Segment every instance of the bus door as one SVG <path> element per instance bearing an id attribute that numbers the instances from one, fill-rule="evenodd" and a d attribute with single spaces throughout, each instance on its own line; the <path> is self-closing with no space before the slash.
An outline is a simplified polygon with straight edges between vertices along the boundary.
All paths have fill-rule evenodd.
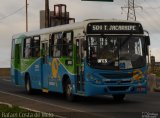
<path id="1" fill-rule="evenodd" d="M 48 71 L 49 73 L 48 69 L 49 71 L 48 62 L 48 41 L 44 41 L 42 42 L 41 43 L 41 49 L 42 63 L 42 88 L 44 89 L 48 89 L 49 77 Z"/>
<path id="2" fill-rule="evenodd" d="M 15 44 L 15 51 L 14 49 L 15 53 L 14 51 L 15 57 L 14 62 L 15 68 L 14 72 L 15 84 L 18 85 L 19 84 L 20 76 L 20 72 L 17 71 L 20 70 L 20 59 L 21 49 L 21 45 L 19 44 Z"/>
<path id="3" fill-rule="evenodd" d="M 84 84 L 83 69 L 84 68 L 83 65 L 84 67 L 82 60 L 83 62 L 82 57 L 83 59 L 82 54 L 82 39 L 76 39 L 76 68 L 77 74 L 76 78 L 77 82 L 76 80 L 77 86 L 77 91 L 80 91 L 78 92 L 82 91 L 81 92 L 84 91 Z"/>

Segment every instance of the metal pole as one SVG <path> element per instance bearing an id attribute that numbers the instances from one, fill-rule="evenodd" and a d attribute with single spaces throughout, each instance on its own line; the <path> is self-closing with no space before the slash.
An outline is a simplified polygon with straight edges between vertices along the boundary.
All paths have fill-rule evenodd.
<path id="1" fill-rule="evenodd" d="M 127 18 L 127 20 L 131 20 L 136 21 L 136 14 L 135 9 L 138 8 L 144 9 L 142 8 L 144 7 L 135 5 L 135 0 L 128 0 L 128 6 L 121 7 L 122 11 L 125 7 L 126 8 L 128 9 Z"/>
<path id="2" fill-rule="evenodd" d="M 45 28 L 49 27 L 49 0 L 45 0 Z"/>
<path id="3" fill-rule="evenodd" d="M 28 4 L 27 0 L 26 1 L 26 32 L 28 32 Z"/>

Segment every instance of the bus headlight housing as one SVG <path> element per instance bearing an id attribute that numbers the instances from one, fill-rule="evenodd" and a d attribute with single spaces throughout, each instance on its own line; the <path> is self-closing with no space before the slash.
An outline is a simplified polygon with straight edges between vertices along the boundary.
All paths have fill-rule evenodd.
<path id="1" fill-rule="evenodd" d="M 87 80 L 90 81 L 95 81 L 96 80 L 94 76 L 90 73 L 87 73 Z"/>
<path id="2" fill-rule="evenodd" d="M 99 77 L 96 77 L 92 74 L 91 73 L 87 73 L 87 80 L 90 81 L 91 81 L 96 84 L 101 84 L 103 82 L 97 78 Z"/>

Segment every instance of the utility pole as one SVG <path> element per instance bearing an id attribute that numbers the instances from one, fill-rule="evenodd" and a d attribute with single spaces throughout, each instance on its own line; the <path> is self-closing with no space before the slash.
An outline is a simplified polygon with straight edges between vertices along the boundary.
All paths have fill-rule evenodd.
<path id="1" fill-rule="evenodd" d="M 28 32 L 28 1 L 26 0 L 26 32 Z"/>
<path id="2" fill-rule="evenodd" d="M 142 6 L 135 6 L 135 0 L 128 0 L 128 6 L 124 7 L 121 7 L 122 11 L 125 7 L 126 8 L 128 9 L 127 17 L 127 21 L 128 20 L 136 21 L 136 15 L 135 8 L 139 8 L 143 9 Z"/>
<path id="3" fill-rule="evenodd" d="M 49 6 L 49 0 L 45 0 L 45 28 L 49 27 L 49 11 L 50 13 Z"/>

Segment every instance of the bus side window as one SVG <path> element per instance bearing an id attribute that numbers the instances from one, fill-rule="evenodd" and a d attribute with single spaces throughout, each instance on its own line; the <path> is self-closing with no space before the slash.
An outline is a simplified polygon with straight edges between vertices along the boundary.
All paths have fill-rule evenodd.
<path id="1" fill-rule="evenodd" d="M 61 46 L 62 42 L 59 36 L 59 34 L 55 34 L 54 39 L 55 39 L 54 42 L 54 50 L 53 48 L 54 52 L 54 57 L 60 57 L 61 55 Z"/>
<path id="2" fill-rule="evenodd" d="M 61 47 L 63 47 L 62 51 L 62 55 L 65 56 L 67 56 L 72 57 L 73 51 L 72 53 L 73 45 L 72 47 L 73 41 L 73 33 L 71 32 L 67 32 L 65 33 L 64 33 L 62 38 L 63 42 L 63 46 Z"/>
<path id="3" fill-rule="evenodd" d="M 31 56 L 31 38 L 26 38 L 24 41 L 24 53 L 23 57 L 26 58 L 32 57 Z"/>
<path id="4" fill-rule="evenodd" d="M 12 46 L 11 55 L 11 59 L 14 59 L 15 55 L 15 39 L 13 39 L 12 42 Z"/>
<path id="5" fill-rule="evenodd" d="M 54 34 L 50 34 L 49 47 L 49 56 L 52 57 L 53 57 L 54 51 L 53 53 L 54 47 Z"/>
<path id="6" fill-rule="evenodd" d="M 34 38 L 33 36 L 33 41 L 32 54 L 33 57 L 40 57 L 40 36 L 35 36 Z"/>
<path id="7" fill-rule="evenodd" d="M 59 35 L 61 33 L 57 33 L 55 34 L 51 34 L 50 41 L 50 49 L 49 53 L 50 51 L 50 56 L 55 58 L 59 58 L 61 55 L 61 42 L 62 42 Z"/>

